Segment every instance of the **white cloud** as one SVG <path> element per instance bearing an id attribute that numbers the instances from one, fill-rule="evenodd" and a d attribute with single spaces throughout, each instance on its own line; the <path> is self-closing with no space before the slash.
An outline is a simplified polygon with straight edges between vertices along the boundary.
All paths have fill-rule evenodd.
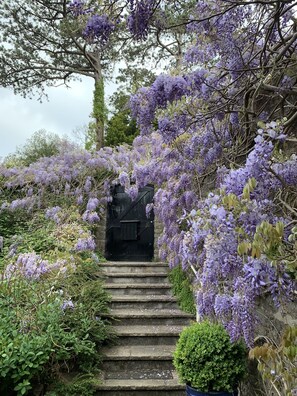
<path id="1" fill-rule="evenodd" d="M 10 153 L 14 152 L 17 146 L 22 146 L 31 135 L 35 132 L 41 129 L 45 129 L 50 132 L 56 133 L 62 136 L 66 135 L 73 139 L 72 132 L 77 128 L 87 124 L 90 120 L 90 116 L 92 109 L 93 83 L 91 79 L 84 78 L 81 82 L 76 81 L 71 84 L 71 88 L 59 87 L 51 88 L 47 90 L 49 101 L 44 100 L 44 103 L 38 103 L 37 98 L 29 99 L 25 99 L 20 96 L 14 95 L 12 90 L 0 87 L 0 157 L 4 157 Z M 107 94 L 111 93 L 115 89 L 114 84 L 109 84 L 106 89 Z"/>

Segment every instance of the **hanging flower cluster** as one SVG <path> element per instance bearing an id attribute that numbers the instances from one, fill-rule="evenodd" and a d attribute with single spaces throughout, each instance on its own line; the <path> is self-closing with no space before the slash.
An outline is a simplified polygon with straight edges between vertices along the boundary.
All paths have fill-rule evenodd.
<path id="1" fill-rule="evenodd" d="M 111 33 L 115 30 L 115 24 L 109 20 L 108 15 L 92 15 L 88 20 L 85 28 L 82 33 L 84 38 L 89 41 L 93 43 L 97 43 L 101 45 L 105 45 L 108 41 Z"/>
<path id="2" fill-rule="evenodd" d="M 150 24 L 150 20 L 153 14 L 155 6 L 155 0 L 129 0 L 130 12 L 127 20 L 127 24 L 130 31 L 134 36 L 138 40 L 143 40 L 147 38 L 148 33 Z"/>

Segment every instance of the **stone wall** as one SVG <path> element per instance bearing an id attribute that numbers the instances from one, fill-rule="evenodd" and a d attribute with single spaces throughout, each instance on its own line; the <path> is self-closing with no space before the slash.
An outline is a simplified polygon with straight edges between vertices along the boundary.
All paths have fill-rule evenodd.
<path id="1" fill-rule="evenodd" d="M 100 222 L 97 226 L 95 232 L 96 246 L 96 250 L 102 254 L 104 257 L 105 253 L 106 235 L 106 226 L 107 212 L 106 210 Z"/>
<path id="2" fill-rule="evenodd" d="M 297 326 L 297 306 L 296 301 L 290 301 L 284 302 L 278 310 L 276 308 L 271 298 L 263 296 L 258 299 L 256 308 L 258 319 L 256 326 L 256 334 L 258 335 L 256 343 L 257 346 L 263 345 L 266 341 L 263 335 L 278 345 L 282 337 L 284 330 L 287 325 L 293 326 Z M 279 396 L 269 382 L 265 383 L 257 369 L 257 365 L 256 361 L 249 361 L 249 365 L 248 376 L 241 386 L 241 396 Z"/>
<path id="3" fill-rule="evenodd" d="M 154 224 L 154 256 L 153 260 L 155 261 L 159 261 L 159 254 L 158 243 L 158 239 L 161 234 L 163 229 L 162 226 L 161 222 L 155 217 Z"/>

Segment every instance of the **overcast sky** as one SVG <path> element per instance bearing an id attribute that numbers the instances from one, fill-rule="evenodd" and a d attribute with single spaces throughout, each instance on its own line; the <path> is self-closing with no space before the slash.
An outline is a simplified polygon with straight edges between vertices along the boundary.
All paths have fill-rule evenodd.
<path id="1" fill-rule="evenodd" d="M 17 146 L 22 146 L 31 135 L 35 132 L 41 129 L 45 129 L 50 132 L 56 133 L 62 136 L 67 135 L 74 140 L 73 132 L 75 129 L 85 126 L 90 120 L 90 115 L 92 106 L 93 80 L 85 78 L 82 82 L 71 82 L 71 88 L 59 87 L 51 88 L 47 90 L 49 100 L 45 100 L 41 103 L 38 102 L 37 97 L 32 99 L 25 99 L 20 96 L 16 96 L 11 89 L 0 88 L 0 158 L 14 152 Z M 107 95 L 114 90 L 114 84 L 110 84 L 106 88 Z"/>

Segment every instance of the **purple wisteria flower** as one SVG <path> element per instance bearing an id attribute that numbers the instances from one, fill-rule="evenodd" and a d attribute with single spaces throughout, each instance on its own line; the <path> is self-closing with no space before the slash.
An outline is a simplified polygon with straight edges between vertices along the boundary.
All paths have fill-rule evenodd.
<path id="1" fill-rule="evenodd" d="M 87 209 L 89 211 L 95 211 L 99 204 L 99 202 L 98 198 L 90 198 L 87 204 L 86 210 Z"/>
<path id="2" fill-rule="evenodd" d="M 95 14 L 90 17 L 83 32 L 84 38 L 92 42 L 95 42 L 104 45 L 108 42 L 110 34 L 114 31 L 115 27 L 114 23 L 110 21 L 107 15 L 99 15 Z"/>
<path id="3" fill-rule="evenodd" d="M 46 218 L 54 220 L 57 224 L 60 222 L 60 218 L 59 218 L 58 214 L 61 210 L 61 207 L 57 206 L 53 207 L 46 210 L 45 215 Z"/>
<path id="4" fill-rule="evenodd" d="M 146 211 L 146 217 L 149 218 L 150 218 L 150 217 L 153 212 L 154 208 L 154 204 L 152 203 L 148 204 L 147 204 L 145 209 Z"/>
<path id="5" fill-rule="evenodd" d="M 4 272 L 4 277 L 8 279 L 15 276 L 21 275 L 28 279 L 33 280 L 38 280 L 43 275 L 49 272 L 49 262 L 46 260 L 44 260 L 34 252 L 32 253 L 28 253 L 20 254 L 17 259 L 16 263 L 9 264 L 6 268 Z"/>
<path id="6" fill-rule="evenodd" d="M 68 8 L 74 16 L 78 16 L 78 15 L 82 14 L 83 9 L 85 4 L 84 1 L 78 0 L 74 0 L 69 4 Z"/>
<path id="7" fill-rule="evenodd" d="M 126 189 L 126 193 L 129 195 L 133 202 L 138 196 L 138 194 L 139 190 L 137 186 L 135 185 L 133 185 L 131 186 Z"/>
<path id="8" fill-rule="evenodd" d="M 65 274 L 69 270 L 75 270 L 75 264 L 62 259 L 58 259 L 55 263 L 51 263 L 47 260 L 42 259 L 42 257 L 34 252 L 30 253 L 23 253 L 19 255 L 15 263 L 12 263 L 7 266 L 4 272 L 4 277 L 7 279 L 18 276 L 22 276 L 29 280 L 39 280 L 43 276 L 51 273 L 56 272 L 60 274 Z"/>
<path id="9" fill-rule="evenodd" d="M 96 223 L 100 221 L 100 218 L 97 212 L 88 210 L 87 210 L 83 213 L 82 218 L 82 219 L 90 224 L 92 224 Z"/>
<path id="10" fill-rule="evenodd" d="M 66 300 L 64 300 L 62 304 L 61 308 L 64 312 L 66 309 L 70 309 L 72 310 L 76 307 L 75 306 L 72 300 L 70 299 Z"/>
<path id="11" fill-rule="evenodd" d="M 128 173 L 124 171 L 119 174 L 119 183 L 123 186 L 128 189 L 130 186 L 130 177 Z"/>
<path id="12" fill-rule="evenodd" d="M 89 175 L 86 179 L 84 187 L 85 192 L 88 192 L 86 193 L 90 192 L 90 191 L 92 187 L 92 179 Z"/>
<path id="13" fill-rule="evenodd" d="M 127 24 L 130 31 L 135 37 L 138 40 L 142 40 L 146 39 L 148 34 L 149 28 L 149 23 L 151 18 L 153 14 L 155 4 L 155 0 L 129 0 L 130 9 L 131 11 L 129 16 L 127 20 Z"/>
<path id="14" fill-rule="evenodd" d="M 13 211 L 19 209 L 32 208 L 35 202 L 33 197 L 25 197 L 25 198 L 13 200 L 10 204 L 9 206 L 8 204 L 9 209 Z"/>
<path id="15" fill-rule="evenodd" d="M 95 241 L 94 240 L 91 236 L 87 238 L 79 238 L 76 245 L 75 246 L 74 250 L 78 252 L 89 251 L 94 251 L 96 247 Z"/>

